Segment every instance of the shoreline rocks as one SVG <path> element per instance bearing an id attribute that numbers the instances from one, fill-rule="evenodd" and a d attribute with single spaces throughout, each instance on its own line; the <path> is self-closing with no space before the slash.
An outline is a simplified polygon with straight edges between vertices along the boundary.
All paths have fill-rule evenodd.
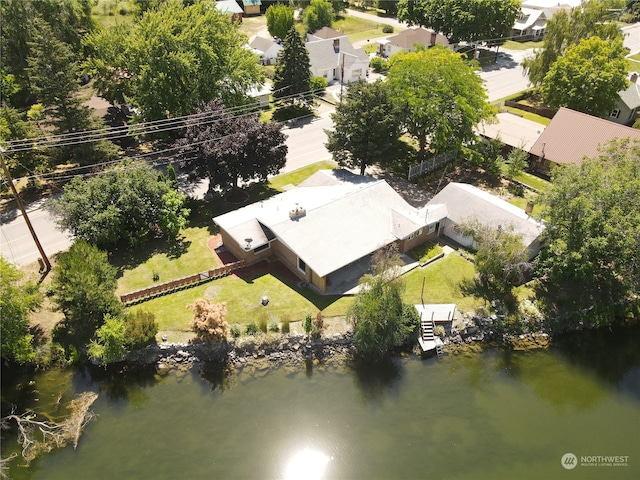
<path id="1" fill-rule="evenodd" d="M 200 362 L 219 362 L 238 368 L 256 364 L 271 365 L 312 361 L 322 361 L 338 358 L 350 358 L 356 354 L 351 331 L 315 340 L 303 335 L 295 335 L 256 337 L 243 337 L 239 339 L 233 339 L 224 344 L 212 345 L 204 343 L 174 344 L 161 344 L 148 346 L 143 349 L 128 353 L 125 362 L 140 365 L 148 365 L 155 364 L 160 375 L 175 367 L 190 367 Z M 506 346 L 518 351 L 547 348 L 551 338 L 547 333 L 538 332 L 516 335 L 492 331 L 485 325 L 459 331 L 453 328 L 443 339 L 445 353 L 454 355 L 468 347 L 480 348 L 484 345 L 494 344 Z M 418 355 L 423 354 L 417 344 L 409 350 Z"/>

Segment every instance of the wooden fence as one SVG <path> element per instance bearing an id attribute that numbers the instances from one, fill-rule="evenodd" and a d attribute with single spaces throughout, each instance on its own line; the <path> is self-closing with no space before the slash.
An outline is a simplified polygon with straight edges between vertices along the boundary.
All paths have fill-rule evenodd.
<path id="1" fill-rule="evenodd" d="M 458 152 L 448 152 L 443 154 L 437 155 L 429 159 L 423 161 L 419 164 L 411 166 L 409 168 L 408 180 L 426 173 L 436 170 L 442 166 L 451 162 L 457 158 Z"/>
<path id="2" fill-rule="evenodd" d="M 121 302 L 126 305 L 138 303 L 179 290 L 190 287 L 225 276 L 245 265 L 244 259 L 236 262 L 203 272 L 174 280 L 161 284 L 124 294 L 120 298 Z"/>

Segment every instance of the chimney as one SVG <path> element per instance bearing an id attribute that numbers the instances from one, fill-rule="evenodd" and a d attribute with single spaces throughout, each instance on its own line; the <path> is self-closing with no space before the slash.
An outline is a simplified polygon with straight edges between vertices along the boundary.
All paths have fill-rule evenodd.
<path id="1" fill-rule="evenodd" d="M 435 31 L 432 31 L 431 34 L 431 42 L 430 40 L 431 46 L 435 46 L 436 45 L 436 41 L 437 35 Z"/>
<path id="2" fill-rule="evenodd" d="M 637 73 L 639 72 L 632 72 L 630 75 L 630 79 L 629 77 L 630 82 L 635 84 L 637 82 L 639 74 Z"/>
<path id="3" fill-rule="evenodd" d="M 333 46 L 335 53 L 339 53 L 340 49 L 340 40 L 339 38 L 335 38 L 333 41 Z"/>

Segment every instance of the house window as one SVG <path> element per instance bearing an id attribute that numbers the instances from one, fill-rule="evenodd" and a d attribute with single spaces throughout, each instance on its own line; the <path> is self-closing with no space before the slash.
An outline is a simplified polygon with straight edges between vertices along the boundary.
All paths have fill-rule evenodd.
<path id="1" fill-rule="evenodd" d="M 302 259 L 298 257 L 298 268 L 302 273 L 306 273 L 306 264 Z"/>
<path id="2" fill-rule="evenodd" d="M 419 236 L 422 234 L 423 230 L 424 229 L 419 229 L 416 235 Z"/>
<path id="3" fill-rule="evenodd" d="M 610 117 L 613 118 L 619 118 L 620 113 L 620 109 L 615 109 L 611 112 Z"/>
<path id="4" fill-rule="evenodd" d="M 436 225 L 434 224 L 430 224 L 428 227 L 428 234 L 432 234 L 435 230 Z"/>
<path id="5" fill-rule="evenodd" d="M 265 244 L 255 248 L 254 250 L 254 254 L 256 254 L 262 251 L 266 250 L 270 248 L 270 243 L 267 243 Z"/>
<path id="6" fill-rule="evenodd" d="M 412 240 L 414 237 L 414 233 L 411 233 L 408 237 L 407 236 L 408 240 Z"/>

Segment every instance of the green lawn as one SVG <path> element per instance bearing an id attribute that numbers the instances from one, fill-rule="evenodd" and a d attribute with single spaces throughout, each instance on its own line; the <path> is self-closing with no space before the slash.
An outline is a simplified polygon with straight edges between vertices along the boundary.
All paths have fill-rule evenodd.
<path id="1" fill-rule="evenodd" d="M 500 103 L 499 109 L 513 113 L 521 117 L 541 124 L 547 126 L 551 121 L 551 119 L 544 117 L 540 115 L 525 111 L 517 108 L 505 106 Z"/>
<path id="2" fill-rule="evenodd" d="M 281 279 L 269 273 L 260 273 L 245 279 L 230 276 L 215 280 L 199 286 L 154 299 L 131 307 L 134 311 L 140 309 L 151 311 L 155 315 L 159 328 L 158 336 L 166 335 L 169 342 L 184 341 L 190 337 L 189 324 L 193 313 L 185 306 L 204 296 L 214 302 L 227 302 L 227 319 L 230 324 L 246 324 L 263 318 L 278 322 L 285 318 L 295 321 L 301 320 L 309 313 L 315 315 L 320 309 L 327 318 L 345 316 L 354 298 L 350 297 L 324 296 L 316 294 L 308 289 L 301 289 L 286 279 Z M 462 280 L 474 278 L 474 266 L 455 253 L 424 267 L 415 269 L 404 276 L 406 286 L 405 301 L 414 304 L 420 303 L 423 278 L 425 279 L 424 301 L 430 303 L 456 303 L 460 311 L 472 311 L 483 304 L 482 300 L 462 296 L 459 285 Z M 261 303 L 262 295 L 268 295 L 269 302 L 265 307 Z"/>
<path id="3" fill-rule="evenodd" d="M 483 304 L 484 300 L 463 296 L 459 286 L 463 280 L 472 280 L 475 273 L 475 266 L 457 254 L 451 254 L 422 268 L 416 268 L 404 276 L 406 283 L 406 291 L 404 297 L 405 302 L 415 304 L 421 303 L 421 297 L 423 278 L 425 279 L 424 296 L 424 303 L 455 303 L 459 311 L 471 312 Z"/>
<path id="4" fill-rule="evenodd" d="M 551 184 L 547 181 L 541 178 L 526 172 L 522 172 L 521 174 L 515 177 L 515 180 L 524 184 L 538 191 L 539 192 L 543 192 L 549 188 Z"/>
<path id="5" fill-rule="evenodd" d="M 508 40 L 500 47 L 507 50 L 525 50 L 535 48 L 542 48 L 542 41 L 529 41 L 523 42 Z"/>
<path id="6" fill-rule="evenodd" d="M 182 235 L 184 239 L 183 248 L 180 252 L 163 251 L 155 252 L 147 259 L 138 263 L 131 268 L 123 267 L 122 275 L 118 282 L 117 295 L 148 287 L 156 283 L 162 283 L 196 273 L 214 268 L 218 265 L 215 257 L 207 246 L 207 242 L 212 235 L 207 228 L 197 227 L 183 229 Z M 154 271 L 159 277 L 158 281 L 153 280 Z"/>
<path id="7" fill-rule="evenodd" d="M 333 169 L 337 166 L 333 161 L 325 160 L 326 161 L 317 162 L 285 174 L 279 175 L 270 179 L 269 183 L 272 188 L 279 191 L 284 191 L 284 187 L 288 185 L 297 185 L 318 171 L 324 169 Z"/>
<path id="8" fill-rule="evenodd" d="M 185 306 L 204 296 L 214 302 L 227 302 L 227 321 L 231 324 L 244 324 L 255 322 L 264 317 L 271 321 L 278 322 L 287 317 L 292 321 L 301 320 L 308 314 L 315 315 L 320 309 L 328 316 L 344 316 L 352 299 L 318 295 L 308 289 L 301 289 L 287 280 L 282 280 L 270 273 L 262 273 L 243 279 L 233 276 L 226 277 L 139 304 L 130 308 L 134 311 L 140 309 L 151 311 L 155 315 L 159 328 L 158 336 L 166 335 L 171 342 L 175 338 L 182 338 L 188 333 L 192 312 Z M 260 301 L 264 295 L 268 296 L 269 302 L 265 307 Z"/>

